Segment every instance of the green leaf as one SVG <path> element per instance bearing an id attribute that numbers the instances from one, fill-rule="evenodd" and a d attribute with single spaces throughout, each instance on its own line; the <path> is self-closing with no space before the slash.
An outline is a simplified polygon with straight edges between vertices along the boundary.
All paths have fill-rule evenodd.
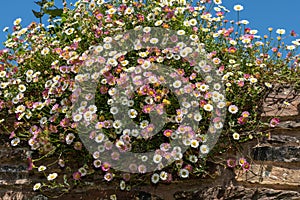
<path id="1" fill-rule="evenodd" d="M 61 16 L 63 12 L 63 9 L 44 9 L 44 13 L 45 13 L 53 17 Z"/>
<path id="2" fill-rule="evenodd" d="M 36 18 L 41 18 L 44 14 L 43 13 L 32 10 L 33 13 Z"/>
<path id="3" fill-rule="evenodd" d="M 34 3 L 42 7 L 43 5 L 47 3 L 47 0 L 43 0 L 41 1 L 35 1 Z"/>
<path id="4" fill-rule="evenodd" d="M 43 5 L 43 3 L 39 1 L 35 1 L 34 3 L 42 7 Z"/>
<path id="5" fill-rule="evenodd" d="M 68 20 L 67 19 L 66 17 L 62 17 L 61 23 L 62 21 L 62 23 Z"/>

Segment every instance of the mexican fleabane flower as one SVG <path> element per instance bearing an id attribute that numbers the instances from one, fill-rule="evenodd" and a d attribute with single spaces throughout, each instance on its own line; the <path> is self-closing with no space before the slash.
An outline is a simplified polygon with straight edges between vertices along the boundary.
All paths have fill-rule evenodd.
<path id="1" fill-rule="evenodd" d="M 48 181 L 51 181 L 57 178 L 58 174 L 56 173 L 52 173 L 48 175 L 47 178 Z"/>
<path id="2" fill-rule="evenodd" d="M 233 7 L 235 11 L 241 11 L 245 8 L 243 6 L 238 4 L 239 5 L 236 5 Z"/>
<path id="3" fill-rule="evenodd" d="M 228 109 L 229 112 L 233 114 L 237 113 L 238 111 L 238 107 L 234 105 L 230 105 Z"/>

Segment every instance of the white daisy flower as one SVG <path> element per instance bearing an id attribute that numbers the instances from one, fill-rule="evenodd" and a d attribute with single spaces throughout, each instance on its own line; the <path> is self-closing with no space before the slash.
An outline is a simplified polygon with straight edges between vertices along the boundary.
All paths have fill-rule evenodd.
<path id="1" fill-rule="evenodd" d="M 97 111 L 97 106 L 93 105 L 90 105 L 88 108 L 88 110 L 92 112 L 92 113 L 96 113 Z"/>
<path id="2" fill-rule="evenodd" d="M 212 111 L 213 110 L 213 106 L 210 104 L 205 104 L 207 105 L 203 105 L 205 106 L 203 107 L 205 111 Z"/>
<path id="3" fill-rule="evenodd" d="M 34 192 L 35 191 L 40 189 L 41 187 L 41 183 L 36 183 L 33 187 Z"/>
<path id="4" fill-rule="evenodd" d="M 222 4 L 222 0 L 214 0 L 214 3 L 218 5 Z"/>
<path id="5" fill-rule="evenodd" d="M 144 129 L 145 128 L 149 125 L 149 122 L 147 120 L 143 120 L 140 124 L 140 128 Z"/>
<path id="6" fill-rule="evenodd" d="M 83 116 L 84 116 L 84 120 L 86 121 L 90 121 L 92 119 L 93 113 L 90 111 L 86 111 Z"/>
<path id="7" fill-rule="evenodd" d="M 57 178 L 58 174 L 56 173 L 52 173 L 48 175 L 47 178 L 48 181 L 51 181 Z"/>
<path id="8" fill-rule="evenodd" d="M 130 109 L 128 112 L 129 117 L 132 118 L 136 118 L 136 117 L 138 113 L 135 109 Z"/>
<path id="9" fill-rule="evenodd" d="M 107 14 L 112 14 L 116 13 L 117 10 L 115 8 L 111 8 L 105 12 L 109 13 Z"/>
<path id="10" fill-rule="evenodd" d="M 159 21 L 156 21 L 154 25 L 156 26 L 160 26 L 163 22 L 162 20 L 157 20 Z"/>
<path id="11" fill-rule="evenodd" d="M 113 126 L 115 129 L 119 129 L 122 125 L 122 122 L 119 120 L 117 120 L 113 122 Z"/>
<path id="12" fill-rule="evenodd" d="M 204 92 L 208 90 L 209 88 L 209 86 L 205 84 L 201 84 L 199 88 L 200 91 Z"/>
<path id="13" fill-rule="evenodd" d="M 277 34 L 282 35 L 286 33 L 285 29 L 277 29 L 276 32 Z"/>
<path id="14" fill-rule="evenodd" d="M 38 168 L 39 173 L 40 172 L 41 172 L 47 169 L 46 166 L 42 165 Z"/>
<path id="15" fill-rule="evenodd" d="M 124 13 L 125 15 L 129 15 L 133 13 L 134 12 L 134 8 L 130 7 L 126 8 L 126 9 Z"/>
<path id="16" fill-rule="evenodd" d="M 137 137 L 139 135 L 139 131 L 136 129 L 134 129 L 132 130 L 130 135 L 134 137 Z"/>
<path id="17" fill-rule="evenodd" d="M 156 38 L 151 38 L 150 41 L 151 44 L 157 44 L 159 40 Z"/>
<path id="18" fill-rule="evenodd" d="M 11 142 L 11 146 L 17 146 L 20 142 L 20 138 L 16 137 L 18 138 L 14 138 Z"/>
<path id="19" fill-rule="evenodd" d="M 177 33 L 179 35 L 184 35 L 185 33 L 185 31 L 183 30 L 178 30 Z"/>
<path id="20" fill-rule="evenodd" d="M 221 109 L 222 108 L 226 106 L 226 103 L 222 101 L 220 102 L 218 102 L 217 107 Z"/>
<path id="21" fill-rule="evenodd" d="M 241 11 L 245 8 L 243 6 L 238 4 L 239 5 L 236 5 L 232 8 L 236 11 Z"/>
<path id="22" fill-rule="evenodd" d="M 151 29 L 150 27 L 144 27 L 143 30 L 143 32 L 148 33 L 152 30 Z"/>
<path id="23" fill-rule="evenodd" d="M 144 69 L 148 69 L 151 65 L 151 62 L 150 61 L 146 61 L 140 66 Z"/>
<path id="24" fill-rule="evenodd" d="M 193 155 L 190 155 L 189 157 L 189 161 L 193 163 L 196 163 L 198 160 L 197 156 Z"/>
<path id="25" fill-rule="evenodd" d="M 238 133 L 235 133 L 232 135 L 234 140 L 239 140 L 240 136 Z"/>
<path id="26" fill-rule="evenodd" d="M 158 183 L 160 178 L 159 174 L 155 173 L 151 176 L 151 182 L 154 184 Z"/>
<path id="27" fill-rule="evenodd" d="M 73 141 L 75 139 L 75 135 L 72 133 L 70 133 L 66 136 L 66 140 L 65 138 L 67 144 L 70 145 Z"/>
<path id="28" fill-rule="evenodd" d="M 16 26 L 20 25 L 20 24 L 22 20 L 21 18 L 17 18 L 14 22 L 13 24 Z"/>
<path id="29" fill-rule="evenodd" d="M 73 34 L 75 29 L 74 28 L 70 28 L 68 29 L 64 32 L 68 35 L 69 35 Z"/>
<path id="30" fill-rule="evenodd" d="M 19 105 L 16 109 L 15 113 L 21 113 L 25 111 L 26 107 L 23 105 Z"/>
<path id="31" fill-rule="evenodd" d="M 50 51 L 51 50 L 47 47 L 46 47 L 42 49 L 41 54 L 43 55 L 47 55 Z"/>
<path id="32" fill-rule="evenodd" d="M 192 26 L 196 26 L 197 24 L 197 20 L 195 19 L 191 19 L 190 21 L 189 19 L 189 24 Z"/>
<path id="33" fill-rule="evenodd" d="M 95 168 L 97 168 L 101 167 L 102 162 L 100 161 L 102 160 L 96 159 L 98 160 L 94 160 L 93 165 L 94 163 Z"/>
<path id="34" fill-rule="evenodd" d="M 77 114 L 73 116 L 74 123 L 75 122 L 77 122 L 81 120 L 82 119 L 82 115 L 81 114 Z"/>
<path id="35" fill-rule="evenodd" d="M 209 151 L 209 149 L 207 145 L 201 145 L 200 148 L 200 152 L 203 154 L 207 154 Z"/>
<path id="36" fill-rule="evenodd" d="M 179 80 L 177 80 L 173 83 L 173 87 L 176 88 L 180 88 L 182 84 L 183 83 Z"/>
<path id="37" fill-rule="evenodd" d="M 191 145 L 190 143 L 191 147 L 196 148 L 199 146 L 199 141 L 195 139 L 191 140 Z"/>
<path id="38" fill-rule="evenodd" d="M 6 76 L 6 71 L 1 71 L 0 74 L 0 78 L 2 78 Z"/>
<path id="39" fill-rule="evenodd" d="M 153 157 L 153 162 L 157 164 L 161 162 L 162 160 L 162 156 L 158 154 L 155 154 Z"/>
<path id="40" fill-rule="evenodd" d="M 168 173 L 164 171 L 163 170 L 160 174 L 160 179 L 164 181 L 167 180 L 168 176 Z"/>
<path id="41" fill-rule="evenodd" d="M 253 77 L 249 79 L 250 83 L 252 84 L 257 82 L 257 79 Z"/>
<path id="42" fill-rule="evenodd" d="M 230 113 L 234 114 L 238 112 L 238 107 L 234 105 L 230 105 L 228 109 Z"/>
<path id="43" fill-rule="evenodd" d="M 189 176 L 189 171 L 186 169 L 180 169 L 179 174 L 181 178 L 188 178 Z"/>

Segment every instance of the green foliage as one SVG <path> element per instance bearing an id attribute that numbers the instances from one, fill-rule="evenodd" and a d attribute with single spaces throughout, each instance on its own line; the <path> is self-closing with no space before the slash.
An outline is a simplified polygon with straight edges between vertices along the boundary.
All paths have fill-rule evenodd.
<path id="1" fill-rule="evenodd" d="M 46 1 L 48 0 L 42 0 L 33 2 L 39 6 L 40 6 L 40 11 L 31 10 L 33 11 L 34 16 L 40 20 L 41 23 L 42 21 L 42 17 L 46 14 L 47 16 L 48 14 L 50 19 L 62 16 L 63 10 L 64 9 L 58 8 L 54 5 L 54 0 Z"/>
<path id="2" fill-rule="evenodd" d="M 220 1 L 209 2 L 202 0 L 194 7 L 184 0 L 171 2 L 149 1 L 145 4 L 137 1 L 127 0 L 105 3 L 101 1 L 79 1 L 71 8 L 59 9 L 51 2 L 43 0 L 35 3 L 41 7 L 39 11 L 32 12 L 40 21 L 45 14 L 49 16 L 50 25 L 46 26 L 33 22 L 25 28 L 21 25 L 21 18 L 14 22 L 15 28 L 4 44 L 6 48 L 0 51 L 0 116 L 8 116 L 15 119 L 15 124 L 3 118 L 0 122 L 10 140 L 12 146 L 22 145 L 31 149 L 33 153 L 29 159 L 30 168 L 45 177 L 44 183 L 35 183 L 34 190 L 60 189 L 65 192 L 95 175 L 97 179 L 115 184 L 125 181 L 127 185 L 135 185 L 145 182 L 153 184 L 169 182 L 173 180 L 205 176 L 208 167 L 205 161 L 212 160 L 221 154 L 233 149 L 238 152 L 240 143 L 260 138 L 268 133 L 268 129 L 272 128 L 280 122 L 278 118 L 270 119 L 270 125 L 261 121 L 262 103 L 267 95 L 286 85 L 290 85 L 299 91 L 299 57 L 298 52 L 300 40 L 296 38 L 290 45 L 282 44 L 283 30 L 276 30 L 276 39 L 258 35 L 256 30 L 251 30 L 245 21 L 229 22 L 226 18 L 227 9 L 219 5 Z M 144 166 L 131 163 L 136 173 L 129 175 L 112 168 L 103 155 L 106 151 L 115 159 L 122 159 L 123 153 L 131 150 L 135 152 L 147 152 L 155 149 L 155 158 L 165 160 L 176 157 L 176 161 L 163 170 L 158 163 L 156 171 L 147 172 Z M 147 131 L 122 130 L 114 118 L 113 102 L 121 99 L 112 89 L 131 79 L 143 82 L 150 81 L 132 94 L 125 87 L 120 95 L 127 95 L 120 109 L 130 107 L 131 111 L 122 113 L 131 117 L 132 121 Z M 153 48 L 159 38 L 147 34 L 153 27 L 174 31 L 173 43 L 184 34 L 194 42 L 181 44 L 171 49 Z M 152 83 L 148 73 L 139 73 L 140 68 L 146 68 L 147 63 L 157 70 L 159 65 L 170 66 L 174 73 L 163 73 L 176 79 L 170 86 L 174 88 L 180 82 L 177 90 L 172 91 L 162 84 L 163 78 L 158 76 Z M 111 46 L 128 42 L 128 36 L 121 34 L 134 28 L 139 34 L 134 39 L 139 37 L 150 45 L 146 48 L 139 48 L 129 52 L 109 51 Z M 179 102 L 177 96 L 181 94 L 192 95 L 198 98 L 196 102 L 187 102 L 186 109 L 195 105 L 198 111 L 186 117 L 200 121 L 196 130 L 188 126 L 180 126 L 180 121 L 186 110 Z M 169 120 L 155 136 L 147 135 L 152 130 L 149 111 L 167 115 Z M 99 56 L 96 61 L 105 65 L 101 73 L 82 74 L 83 69 L 91 70 L 95 65 L 88 65 L 89 55 L 95 51 L 112 57 L 109 63 L 104 57 Z M 212 120 L 212 132 L 219 127 L 222 131 L 219 141 L 206 157 L 201 157 L 200 152 L 207 152 L 205 141 L 213 134 L 207 130 Z M 222 160 L 223 166 L 239 168 L 249 170 L 251 160 L 242 157 L 232 160 Z M 225 96 L 218 92 L 218 84 L 210 85 L 213 78 L 207 75 L 201 77 L 198 72 L 213 70 L 221 77 L 225 90 Z M 94 96 L 84 91 L 77 92 L 76 84 L 88 77 L 96 77 L 89 82 L 87 92 L 95 92 Z M 84 146 L 80 133 L 83 133 L 85 139 L 100 146 L 91 154 Z M 168 149 L 172 141 L 179 137 L 188 149 L 183 153 L 179 147 Z M 209 63 L 192 63 L 188 58 L 197 57 L 195 52 L 202 52 Z M 182 48 L 182 45 L 197 45 L 197 51 L 191 53 L 191 48 Z M 226 118 L 220 123 L 222 114 L 218 113 L 223 107 L 227 112 Z M 153 161 L 154 157 L 139 157 L 139 162 Z M 74 112 L 74 102 L 82 99 L 82 105 Z M 182 86 L 188 81 L 192 89 Z M 96 129 L 95 131 L 87 131 L 88 127 Z M 110 152 L 113 147 L 119 148 L 114 152 Z M 129 158 L 123 164 L 132 162 Z M 123 120 L 124 125 L 130 122 Z M 93 85 L 93 80 L 99 84 Z M 283 101 L 284 106 L 289 104 Z M 212 113 L 216 110 L 217 116 Z"/>

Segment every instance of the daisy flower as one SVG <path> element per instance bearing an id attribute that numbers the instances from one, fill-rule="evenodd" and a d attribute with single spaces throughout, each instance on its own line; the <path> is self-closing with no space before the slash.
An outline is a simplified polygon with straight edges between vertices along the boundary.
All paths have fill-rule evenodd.
<path id="1" fill-rule="evenodd" d="M 228 109 L 230 113 L 234 114 L 238 112 L 238 107 L 234 105 L 230 105 Z"/>
<path id="2" fill-rule="evenodd" d="M 197 24 L 197 20 L 195 19 L 191 19 L 190 21 L 189 19 L 189 24 L 193 26 L 196 26 Z"/>
<path id="3" fill-rule="evenodd" d="M 74 123 L 75 122 L 77 122 L 81 120 L 82 119 L 82 115 L 81 114 L 77 114 L 73 116 Z"/>
<path id="4" fill-rule="evenodd" d="M 73 175 L 72 175 L 74 180 L 80 180 L 81 176 L 81 173 L 77 171 L 78 172 L 74 172 Z"/>
<path id="5" fill-rule="evenodd" d="M 177 80 L 173 83 L 173 87 L 176 88 L 180 88 L 182 84 L 183 83 L 179 80 Z"/>
<path id="6" fill-rule="evenodd" d="M 111 8 L 105 12 L 109 13 L 107 14 L 114 14 L 117 10 L 115 8 Z"/>
<path id="7" fill-rule="evenodd" d="M 214 3 L 218 5 L 222 4 L 222 0 L 214 0 Z"/>
<path id="8" fill-rule="evenodd" d="M 156 38 L 151 38 L 150 41 L 151 44 L 157 44 L 159 40 Z"/>
<path id="9" fill-rule="evenodd" d="M 156 26 L 160 26 L 163 22 L 162 20 L 157 20 L 159 21 L 156 21 L 154 25 Z"/>
<path id="10" fill-rule="evenodd" d="M 105 136 L 103 133 L 98 134 L 95 138 L 95 141 L 98 143 L 100 143 L 104 140 Z"/>
<path id="11" fill-rule="evenodd" d="M 232 8 L 236 11 L 241 11 L 245 8 L 241 5 L 236 5 Z"/>
<path id="12" fill-rule="evenodd" d="M 57 178 L 58 174 L 56 173 L 52 173 L 48 175 L 47 178 L 48 181 L 51 181 Z"/>
<path id="13" fill-rule="evenodd" d="M 245 158 L 240 158 L 238 164 L 239 162 L 239 165 L 243 166 L 245 162 L 246 163 L 247 162 Z"/>
<path id="14" fill-rule="evenodd" d="M 189 176 L 189 171 L 186 169 L 180 169 L 179 174 L 180 177 L 183 178 L 188 178 Z"/>
<path id="15" fill-rule="evenodd" d="M 205 111 L 209 111 L 209 112 L 213 110 L 213 106 L 211 104 L 207 104 L 203 106 L 203 107 Z"/>
<path id="16" fill-rule="evenodd" d="M 158 154 L 155 154 L 153 157 L 153 162 L 157 164 L 161 162 L 162 158 L 162 156 Z"/>
<path id="17" fill-rule="evenodd" d="M 126 186 L 126 184 L 124 180 L 121 180 L 120 183 L 120 188 L 121 190 L 125 190 Z"/>
<path id="18" fill-rule="evenodd" d="M 201 145 L 200 147 L 200 151 L 202 154 L 206 154 L 209 153 L 209 149 L 207 145 Z"/>
<path id="19" fill-rule="evenodd" d="M 199 146 L 199 141 L 194 139 L 192 140 L 191 141 L 191 147 L 196 148 Z"/>
<path id="20" fill-rule="evenodd" d="M 128 116 L 131 118 L 136 118 L 138 113 L 135 109 L 130 109 L 128 112 Z"/>
<path id="21" fill-rule="evenodd" d="M 236 160 L 234 159 L 228 159 L 227 162 L 227 166 L 233 168 L 236 166 Z"/>
<path id="22" fill-rule="evenodd" d="M 41 183 L 37 183 L 33 186 L 33 190 L 36 191 L 40 189 L 41 187 Z"/>
<path id="23" fill-rule="evenodd" d="M 235 133 L 232 135 L 234 140 L 239 140 L 240 136 L 238 133 Z"/>
<path id="24" fill-rule="evenodd" d="M 270 122 L 270 127 L 274 127 L 279 124 L 280 121 L 279 118 L 272 118 Z"/>
<path id="25" fill-rule="evenodd" d="M 163 170 L 160 174 L 160 179 L 164 181 L 167 180 L 168 176 L 168 173 L 164 171 Z"/>
<path id="26" fill-rule="evenodd" d="M 285 29 L 277 29 L 276 32 L 277 34 L 282 35 L 286 33 Z"/>
<path id="27" fill-rule="evenodd" d="M 113 178 L 113 174 L 111 173 L 107 173 L 104 175 L 104 179 L 107 181 L 111 181 Z"/>
<path id="28" fill-rule="evenodd" d="M 51 50 L 47 47 L 46 47 L 42 49 L 41 54 L 43 55 L 47 55 L 50 51 Z"/>
<path id="29" fill-rule="evenodd" d="M 17 18 L 14 22 L 15 27 L 16 26 L 21 25 L 19 24 L 23 21 L 22 20 L 21 18 Z"/>
<path id="30" fill-rule="evenodd" d="M 193 163 L 195 163 L 199 160 L 198 159 L 196 155 L 190 155 L 189 157 L 189 161 Z"/>
<path id="31" fill-rule="evenodd" d="M 148 33 L 152 30 L 151 29 L 150 27 L 144 27 L 143 30 L 143 32 Z"/>
<path id="32" fill-rule="evenodd" d="M 119 120 L 117 120 L 113 122 L 113 126 L 115 129 L 119 129 L 122 125 L 122 122 Z"/>
<path id="33" fill-rule="evenodd" d="M 139 165 L 138 168 L 139 173 L 142 173 L 143 174 L 147 172 L 147 169 L 145 165 Z"/>
<path id="34" fill-rule="evenodd" d="M 155 173 L 151 176 L 151 181 L 153 184 L 157 184 L 158 183 L 160 178 L 159 174 Z"/>
<path id="35" fill-rule="evenodd" d="M 250 83 L 252 84 L 257 82 L 257 79 L 253 77 L 249 79 Z"/>
<path id="36" fill-rule="evenodd" d="M 16 137 L 18 138 L 14 138 L 11 142 L 11 146 L 17 146 L 20 142 L 20 138 Z"/>
<path id="37" fill-rule="evenodd" d="M 248 171 L 249 170 L 251 166 L 248 162 L 244 162 L 242 166 L 242 167 L 244 171 Z"/>
<path id="38" fill-rule="evenodd" d="M 177 33 L 179 35 L 184 35 L 185 33 L 185 31 L 183 30 L 178 30 Z"/>
<path id="39" fill-rule="evenodd" d="M 97 159 L 98 160 L 94 160 L 93 164 L 95 168 L 100 168 L 102 163 L 101 164 L 101 160 Z"/>
<path id="40" fill-rule="evenodd" d="M 73 133 L 69 133 L 66 137 L 66 143 L 69 145 L 72 143 L 75 138 L 75 135 Z"/>
<path id="41" fill-rule="evenodd" d="M 70 35 L 74 33 L 74 28 L 70 28 L 68 29 L 64 32 L 68 35 Z"/>
<path id="42" fill-rule="evenodd" d="M 42 171 L 46 170 L 46 166 L 43 166 L 43 165 L 39 167 L 38 170 L 39 172 L 43 172 Z"/>
<path id="43" fill-rule="evenodd" d="M 1 71 L 0 74 L 0 78 L 2 78 L 6 76 L 6 71 Z"/>
<path id="44" fill-rule="evenodd" d="M 118 113 L 119 109 L 116 107 L 111 107 L 110 109 L 110 113 L 114 115 Z"/>

